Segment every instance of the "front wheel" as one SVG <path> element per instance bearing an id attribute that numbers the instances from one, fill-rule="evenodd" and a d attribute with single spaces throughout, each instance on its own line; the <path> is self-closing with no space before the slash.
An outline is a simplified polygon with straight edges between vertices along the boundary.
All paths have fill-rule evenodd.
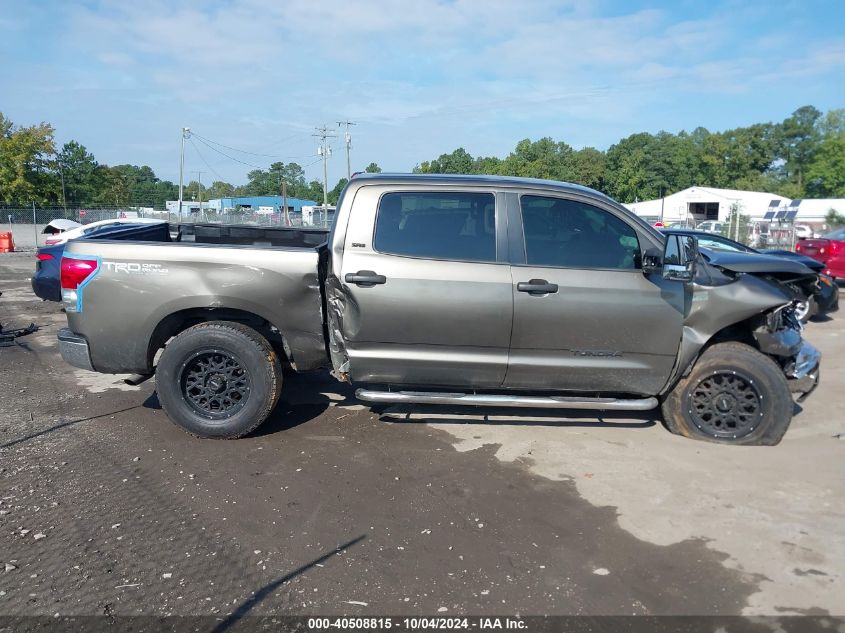
<path id="1" fill-rule="evenodd" d="M 794 312 L 796 317 L 802 323 L 806 324 L 814 316 L 818 313 L 818 305 L 813 295 L 803 298 L 796 303 Z"/>
<path id="2" fill-rule="evenodd" d="M 268 416 L 277 402 L 282 382 L 282 370 L 278 357 L 266 339 L 253 329 L 235 322 L 217 321 L 198 324 L 181 332 L 165 347 L 156 370 L 156 387 L 162 407 L 174 423 L 190 433 L 205 438 L 237 438 L 247 434 L 259 426 Z"/>
<path id="3" fill-rule="evenodd" d="M 793 404 L 789 387 L 781 369 L 771 358 L 745 344 L 730 342 L 713 345 L 703 353 L 688 376 L 681 379 L 663 401 L 662 408 L 665 425 L 670 432 L 695 439 L 727 444 L 748 445 L 775 445 L 779 443 L 790 424 L 793 412 Z"/>

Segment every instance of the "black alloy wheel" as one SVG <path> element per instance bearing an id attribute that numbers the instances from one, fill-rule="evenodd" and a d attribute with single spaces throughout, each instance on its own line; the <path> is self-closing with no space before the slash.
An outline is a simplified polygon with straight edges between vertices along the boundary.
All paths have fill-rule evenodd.
<path id="1" fill-rule="evenodd" d="M 701 378 L 689 395 L 689 413 L 693 423 L 704 434 L 717 438 L 740 438 L 751 434 L 760 423 L 763 416 L 762 396 L 751 378 L 734 371 L 717 371 Z"/>
<path id="2" fill-rule="evenodd" d="M 179 382 L 183 398 L 190 407 L 200 415 L 211 420 L 227 419 L 245 406 L 250 394 L 250 375 L 239 358 L 231 353 L 221 350 L 201 350 L 186 360 L 182 367 L 179 378 Z"/>

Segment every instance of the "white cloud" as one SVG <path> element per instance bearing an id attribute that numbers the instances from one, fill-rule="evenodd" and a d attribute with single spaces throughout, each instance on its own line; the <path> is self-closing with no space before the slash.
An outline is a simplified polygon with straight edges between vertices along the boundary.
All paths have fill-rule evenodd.
<path id="1" fill-rule="evenodd" d="M 181 124 L 195 126 L 213 138 L 246 149 L 258 148 L 276 138 L 348 116 L 363 124 L 355 130 L 356 148 L 385 155 L 399 168 L 462 144 L 484 153 L 506 153 L 519 138 L 549 134 L 576 144 L 602 145 L 613 141 L 613 134 L 643 129 L 654 116 L 706 94 L 715 98 L 748 98 L 768 87 L 845 67 L 845 41 L 799 41 L 788 49 L 772 47 L 770 32 L 743 30 L 735 11 L 716 3 L 702 19 L 676 19 L 670 9 L 629 9 L 609 15 L 604 4 L 589 0 L 358 0 L 354 2 L 319 0 L 131 0 L 97 0 L 87 3 L 62 3 L 53 14 L 61 22 L 56 43 L 63 56 L 52 65 L 20 66 L 3 74 L 33 91 L 55 95 L 98 92 L 101 98 L 89 98 L 90 118 L 104 128 L 130 117 L 138 127 L 121 131 L 121 147 L 131 147 L 133 135 L 144 134 L 139 150 L 168 145 Z M 284 144 L 289 154 L 312 155 L 314 142 L 307 136 Z M 27 29 L 35 29 L 40 21 L 29 15 Z M 118 130 L 109 128 L 106 140 L 112 143 Z"/>

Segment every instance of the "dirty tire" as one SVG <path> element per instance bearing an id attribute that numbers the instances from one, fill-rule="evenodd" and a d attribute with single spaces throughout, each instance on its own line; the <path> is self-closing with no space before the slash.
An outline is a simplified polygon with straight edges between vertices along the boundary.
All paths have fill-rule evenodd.
<path id="1" fill-rule="evenodd" d="M 242 437 L 257 428 L 268 416 L 276 404 L 281 391 L 282 381 L 282 370 L 278 356 L 266 339 L 253 329 L 239 323 L 224 321 L 215 321 L 198 324 L 183 331 L 167 344 L 160 358 L 156 371 L 156 387 L 162 407 L 175 424 L 190 433 L 200 437 L 226 439 Z"/>
<path id="2" fill-rule="evenodd" d="M 695 439 L 727 444 L 744 445 L 775 445 L 779 443 L 791 422 L 794 406 L 787 382 L 781 369 L 772 359 L 746 344 L 730 342 L 716 344 L 707 349 L 698 360 L 689 375 L 681 380 L 665 398 L 662 407 L 665 426 L 672 433 Z"/>

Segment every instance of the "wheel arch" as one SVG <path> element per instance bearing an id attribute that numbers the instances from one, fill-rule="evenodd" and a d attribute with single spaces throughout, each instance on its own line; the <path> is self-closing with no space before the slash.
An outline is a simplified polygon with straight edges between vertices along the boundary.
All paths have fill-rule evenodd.
<path id="1" fill-rule="evenodd" d="M 726 325 L 716 331 L 703 340 L 692 330 L 686 327 L 679 354 L 679 362 L 673 375 L 661 391 L 660 395 L 664 396 L 672 390 L 680 380 L 689 374 L 702 355 L 710 348 L 717 344 L 734 342 L 746 344 L 767 356 L 775 358 L 772 354 L 761 348 L 760 343 L 754 334 L 755 329 L 759 326 L 766 313 L 764 312 Z"/>
<path id="2" fill-rule="evenodd" d="M 284 364 L 292 364 L 290 348 L 281 330 L 267 319 L 255 313 L 245 310 L 234 308 L 224 308 L 193 307 L 179 310 L 169 314 L 160 320 L 154 328 L 149 338 L 146 355 L 148 368 L 153 368 L 158 354 L 165 346 L 169 340 L 189 328 L 200 323 L 214 321 L 230 321 L 245 325 L 253 329 L 264 337 L 277 353 Z"/>

